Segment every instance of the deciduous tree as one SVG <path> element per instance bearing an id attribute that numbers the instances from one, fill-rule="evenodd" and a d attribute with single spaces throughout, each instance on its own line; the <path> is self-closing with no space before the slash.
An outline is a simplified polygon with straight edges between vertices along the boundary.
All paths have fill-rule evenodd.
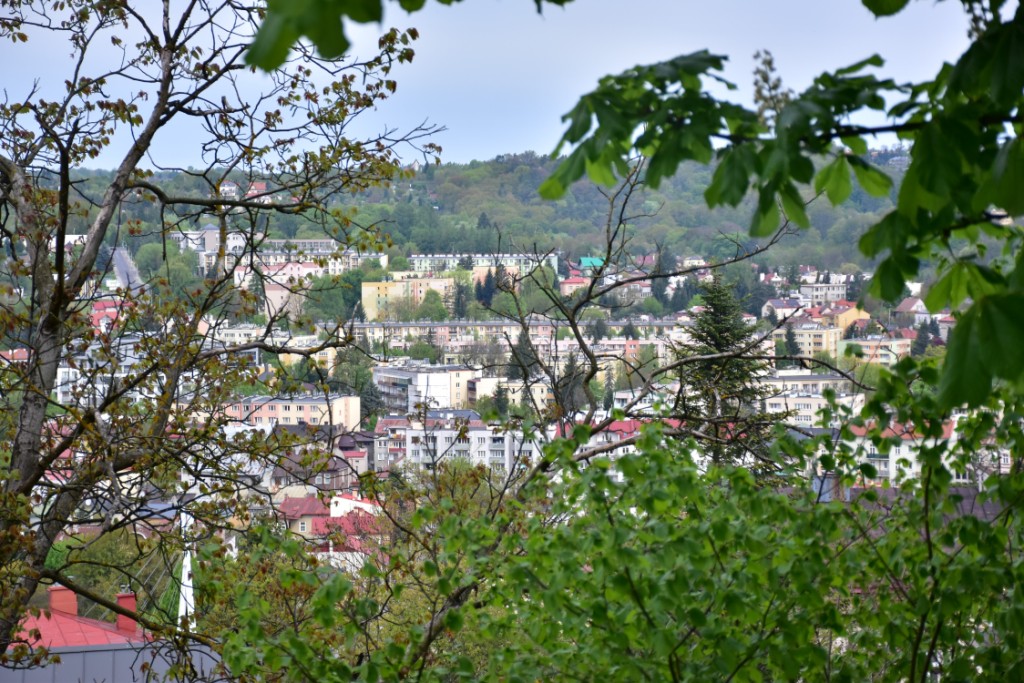
<path id="1" fill-rule="evenodd" d="M 20 93 L 9 86 L 0 100 L 0 224 L 5 254 L 0 320 L 0 574 L 0 657 L 26 655 L 25 648 L 9 651 L 31 597 L 42 584 L 60 583 L 116 611 L 114 596 L 94 593 L 69 566 L 46 564 L 52 545 L 74 526 L 94 526 L 101 533 L 157 534 L 160 557 L 169 566 L 184 544 L 211 537 L 233 520 L 244 520 L 252 491 L 243 471 L 253 464 L 272 466 L 276 455 L 261 437 L 228 437 L 223 428 L 240 420 L 224 409 L 237 398 L 234 386 L 255 383 L 256 356 L 289 351 L 287 340 L 272 336 L 275 319 L 253 339 L 238 344 L 217 338 L 229 303 L 252 307 L 254 297 L 237 291 L 232 271 L 255 263 L 269 215 L 291 216 L 344 247 L 375 248 L 380 237 L 356 227 L 338 205 L 339 196 L 391 181 L 400 171 L 398 149 L 421 144 L 429 129 L 359 138 L 348 132 L 350 117 L 380 105 L 395 89 L 391 68 L 412 58 L 411 33 L 385 32 L 378 53 L 364 60 L 324 61 L 303 45 L 295 47 L 283 68 L 253 80 L 243 58 L 264 8 L 250 3 L 100 3 L 8 2 L 0 21 L 6 60 L 31 73 L 35 65 L 19 56 L 19 44 L 62 44 L 71 55 L 63 77 L 37 78 Z M 97 270 L 102 249 L 141 235 L 161 244 L 160 258 L 175 251 L 170 241 L 200 222 L 215 225 L 218 248 L 199 278 L 196 262 L 179 267 L 172 260 L 101 299 L 98 287 L 108 273 Z M 115 166 L 98 192 L 80 192 L 79 169 L 102 159 Z M 122 206 L 155 205 L 160 224 L 120 223 Z M 145 627 L 164 634 L 178 629 L 177 615 L 141 610 Z M 156 520 L 183 510 L 197 522 L 191 531 L 177 534 Z M 92 326 L 93 306 L 102 303 L 118 313 L 109 332 Z M 174 169 L 194 180 L 186 192 L 164 180 Z M 130 559 L 124 563 L 124 583 L 144 583 Z M 334 339 L 296 352 L 309 356 L 346 341 Z M 195 151 L 184 163 L 178 153 L 184 146 Z M 285 283 L 300 295 L 302 282 Z"/>

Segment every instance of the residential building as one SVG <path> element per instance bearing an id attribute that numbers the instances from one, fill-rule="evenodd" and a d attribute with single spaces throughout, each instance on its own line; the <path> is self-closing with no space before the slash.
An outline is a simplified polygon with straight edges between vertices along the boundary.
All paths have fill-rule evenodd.
<path id="1" fill-rule="evenodd" d="M 47 588 L 48 604 L 46 610 L 36 615 L 30 614 L 22 620 L 20 636 L 34 648 L 44 648 L 55 658 L 44 666 L 22 667 L 9 662 L 0 668 L 0 683 L 26 683 L 78 681 L 103 681 L 107 683 L 134 683 L 138 681 L 161 680 L 173 669 L 192 671 L 197 680 L 204 680 L 215 675 L 219 659 L 208 647 L 193 646 L 184 651 L 145 632 L 133 619 L 119 614 L 113 623 L 85 617 L 80 612 L 76 593 L 62 586 L 54 585 Z M 126 610 L 137 611 L 137 601 L 134 593 L 123 593 L 116 596 L 117 603 Z"/>
<path id="2" fill-rule="evenodd" d="M 826 283 L 819 283 L 801 284 L 799 290 L 801 302 L 808 306 L 822 306 L 834 302 L 845 299 L 847 292 L 847 285 L 843 282 L 830 282 Z"/>
<path id="3" fill-rule="evenodd" d="M 548 267 L 555 273 L 558 269 L 558 258 L 556 254 L 550 253 L 544 255 L 503 253 L 495 254 L 471 254 L 451 253 L 449 254 L 412 254 L 408 259 L 413 270 L 422 273 L 431 273 L 436 274 L 454 270 L 468 259 L 472 261 L 473 269 L 481 268 L 490 269 L 501 265 L 507 270 L 515 269 L 516 272 L 526 273 L 541 265 Z"/>
<path id="4" fill-rule="evenodd" d="M 362 282 L 361 301 L 366 320 L 386 320 L 389 316 L 389 309 L 402 302 L 409 302 L 414 305 L 420 304 L 430 289 L 436 292 L 446 301 L 454 288 L 454 280 L 450 278 L 409 278 L 384 282 Z"/>
<path id="5" fill-rule="evenodd" d="M 845 340 L 840 340 L 838 346 L 839 354 L 845 355 L 849 347 L 854 346 L 859 347 L 861 361 L 884 365 L 890 367 L 904 357 L 910 355 L 913 340 L 893 336 L 881 335 L 873 335 L 871 336 Z"/>
<path id="6" fill-rule="evenodd" d="M 802 307 L 800 300 L 793 298 L 780 299 L 778 298 L 767 299 L 767 301 L 762 307 L 761 314 L 762 318 L 769 318 L 773 313 L 778 320 L 795 315 Z"/>
<path id="7" fill-rule="evenodd" d="M 358 429 L 360 418 L 360 396 L 333 394 L 307 394 L 291 396 L 252 396 L 244 397 L 223 407 L 223 411 L 228 418 L 249 425 L 330 425 L 351 430 Z"/>
<path id="8" fill-rule="evenodd" d="M 461 365 L 431 365 L 425 362 L 409 362 L 392 365 L 378 365 L 372 369 L 373 380 L 380 392 L 387 410 L 399 413 L 416 413 L 422 408 L 458 408 L 469 405 L 470 391 L 469 381 L 482 375 L 480 370 Z"/>
<path id="9" fill-rule="evenodd" d="M 473 464 L 508 471 L 523 464 L 527 460 L 535 460 L 541 456 L 540 444 L 516 430 L 507 430 L 501 425 L 487 425 L 474 410 L 436 410 L 421 416 L 393 415 L 381 417 L 376 424 L 376 431 L 387 439 L 387 465 L 389 469 L 399 466 L 433 468 L 446 459 L 461 458 Z"/>
<path id="10" fill-rule="evenodd" d="M 802 322 L 796 321 L 775 329 L 772 333 L 772 337 L 775 342 L 785 341 L 788 329 L 792 329 L 793 334 L 803 356 L 811 357 L 819 353 L 825 353 L 833 358 L 837 358 L 840 351 L 839 344 L 842 339 L 843 333 L 841 328 L 813 322 Z"/>

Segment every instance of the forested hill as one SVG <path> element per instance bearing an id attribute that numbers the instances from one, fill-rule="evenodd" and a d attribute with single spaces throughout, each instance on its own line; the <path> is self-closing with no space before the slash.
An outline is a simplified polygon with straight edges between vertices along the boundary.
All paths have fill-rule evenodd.
<path id="1" fill-rule="evenodd" d="M 571 258 L 600 252 L 609 205 L 600 188 L 589 182 L 576 183 L 561 201 L 541 200 L 536 189 L 559 162 L 530 152 L 500 156 L 490 161 L 426 167 L 387 190 L 377 189 L 357 199 L 360 218 L 365 221 L 387 221 L 394 240 L 403 252 L 491 251 L 498 248 L 498 238 L 502 240 L 501 248 L 558 249 Z M 723 234 L 747 239 L 751 207 L 709 210 L 702 197 L 714 169 L 696 164 L 685 164 L 675 176 L 663 182 L 657 191 L 646 187 L 627 213 L 635 215 L 632 252 L 651 253 L 657 243 L 663 244 L 670 254 L 711 256 L 731 254 L 735 247 Z M 835 209 L 823 197 L 812 202 L 808 210 L 813 228 L 784 241 L 767 259 L 768 264 L 813 263 L 833 269 L 861 257 L 854 247 L 861 233 L 892 207 L 892 200 L 872 198 L 856 186 L 849 202 Z M 879 151 L 873 161 L 895 177 L 900 174 L 901 151 Z"/>
<path id="2" fill-rule="evenodd" d="M 395 244 L 392 254 L 560 249 L 568 259 L 601 253 L 609 204 L 600 187 L 586 181 L 577 183 L 558 201 L 541 200 L 537 189 L 559 161 L 529 152 L 503 155 L 489 161 L 423 167 L 411 177 L 398 180 L 387 188 L 376 188 L 349 199 L 360 225 L 379 224 L 391 235 Z M 657 190 L 646 188 L 635 196 L 626 213 L 633 215 L 630 251 L 636 254 L 651 253 L 661 243 L 669 254 L 721 257 L 735 253 L 734 239 L 747 240 L 752 205 L 710 211 L 702 198 L 714 168 L 685 163 L 674 177 L 665 180 Z M 850 262 L 866 267 L 855 247 L 860 234 L 893 206 L 890 198 L 871 198 L 855 184 L 850 201 L 835 209 L 823 197 L 812 201 L 807 211 L 813 227 L 785 240 L 760 260 L 767 265 L 813 264 L 834 270 Z M 128 241 L 133 250 L 146 241 L 159 240 L 161 222 L 169 220 L 154 203 L 134 202 L 124 207 L 123 218 L 138 221 L 135 238 Z M 307 222 L 280 214 L 270 224 L 271 238 L 322 238 Z M 166 188 L 182 194 L 207 192 L 192 175 L 163 172 L 159 179 Z M 874 153 L 874 162 L 898 179 L 903 152 L 887 150 Z M 87 197 L 111 172 L 81 170 L 78 189 Z M 72 231 L 85 231 L 85 220 L 72 227 Z"/>

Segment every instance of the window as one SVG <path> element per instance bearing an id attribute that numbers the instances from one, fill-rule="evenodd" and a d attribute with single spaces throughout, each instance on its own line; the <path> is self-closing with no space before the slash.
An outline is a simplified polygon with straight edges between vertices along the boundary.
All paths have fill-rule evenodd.
<path id="1" fill-rule="evenodd" d="M 302 532 L 306 532 L 307 530 L 307 522 L 305 521 L 300 521 L 299 524 L 299 531 Z"/>

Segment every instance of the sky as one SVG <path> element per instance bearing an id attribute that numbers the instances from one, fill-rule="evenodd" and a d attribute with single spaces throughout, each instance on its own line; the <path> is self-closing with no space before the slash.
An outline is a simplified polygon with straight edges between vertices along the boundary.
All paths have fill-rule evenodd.
<path id="1" fill-rule="evenodd" d="M 385 128 L 407 129 L 425 121 L 447 128 L 433 139 L 443 147 L 442 161 L 463 163 L 527 150 L 546 155 L 554 150 L 564 127 L 560 118 L 606 74 L 704 49 L 730 56 L 725 75 L 739 87 L 729 97 L 750 105 L 755 50 L 770 49 L 786 86 L 798 91 L 806 87 L 817 73 L 851 64 L 877 52 L 887 61 L 884 73 L 900 81 L 932 77 L 942 62 L 955 60 L 967 46 L 966 23 L 959 1 L 915 0 L 897 17 L 876 20 L 857 0 L 576 0 L 565 7 L 547 6 L 539 15 L 532 0 L 462 0 L 451 7 L 429 0 L 424 10 L 409 16 L 393 1 L 385 3 L 388 10 L 383 26 L 416 27 L 420 33 L 414 63 L 396 67 L 397 93 L 370 116 L 357 121 L 355 129 L 374 134 Z M 3 88 L 16 93 L 36 79 L 60 85 L 68 67 L 67 47 L 30 41 L 27 46 L 0 45 Z M 199 164 L 197 147 L 181 143 L 190 135 L 175 133 L 158 146 L 158 157 L 177 165 Z M 356 45 L 354 53 L 369 54 L 382 27 L 355 25 L 348 30 Z M 118 160 L 112 153 L 96 160 L 96 167 L 113 167 Z"/>
<path id="2" fill-rule="evenodd" d="M 933 77 L 942 61 L 953 61 L 967 48 L 966 20 L 959 2 L 916 0 L 899 16 L 876 20 L 857 0 L 577 0 L 562 8 L 548 5 L 540 16 L 531 0 L 468 0 L 447 7 L 431 1 L 423 11 L 409 15 L 390 2 L 384 25 L 415 26 L 420 33 L 414 62 L 395 71 L 399 86 L 396 96 L 378 113 L 380 121 L 402 128 L 427 120 L 448 128 L 435 139 L 443 147 L 442 162 L 463 162 L 530 150 L 543 154 L 552 153 L 564 128 L 560 118 L 605 74 L 621 72 L 637 64 L 654 62 L 703 49 L 730 56 L 725 75 L 739 87 L 730 97 L 746 104 L 752 103 L 753 52 L 766 48 L 774 54 L 777 68 L 786 86 L 800 92 L 820 72 L 848 65 L 878 52 L 886 61 L 885 74 L 899 81 Z M 372 38 L 378 29 L 356 27 L 357 46 Z"/>

